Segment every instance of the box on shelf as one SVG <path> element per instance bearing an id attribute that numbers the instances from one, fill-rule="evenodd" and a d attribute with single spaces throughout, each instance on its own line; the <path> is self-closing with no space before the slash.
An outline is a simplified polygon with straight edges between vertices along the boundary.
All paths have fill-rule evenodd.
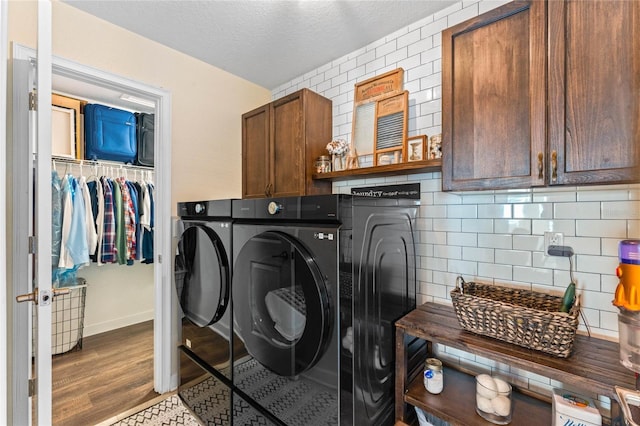
<path id="1" fill-rule="evenodd" d="M 598 409 L 592 399 L 583 396 L 572 392 L 560 389 L 553 389 L 552 408 L 553 426 L 571 425 L 602 426 L 602 418 Z"/>

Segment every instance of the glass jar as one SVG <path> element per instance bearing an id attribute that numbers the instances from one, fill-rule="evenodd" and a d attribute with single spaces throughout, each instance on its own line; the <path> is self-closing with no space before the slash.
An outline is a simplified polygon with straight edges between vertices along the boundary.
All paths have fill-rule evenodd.
<path id="1" fill-rule="evenodd" d="M 332 171 L 331 164 L 331 160 L 329 156 L 321 156 L 316 159 L 315 165 L 316 169 L 316 173 L 325 173 L 330 172 Z"/>
<path id="2" fill-rule="evenodd" d="M 442 362 L 435 358 L 428 358 L 425 362 L 424 379 L 424 383 L 425 389 L 429 392 L 433 394 L 438 394 L 442 392 L 443 388 L 443 371 Z"/>
<path id="3" fill-rule="evenodd" d="M 486 420 L 492 423 L 500 425 L 505 425 L 511 423 L 512 411 L 512 404 L 511 397 L 512 389 L 510 384 L 504 380 L 487 374 L 481 374 L 476 377 L 476 412 Z"/>

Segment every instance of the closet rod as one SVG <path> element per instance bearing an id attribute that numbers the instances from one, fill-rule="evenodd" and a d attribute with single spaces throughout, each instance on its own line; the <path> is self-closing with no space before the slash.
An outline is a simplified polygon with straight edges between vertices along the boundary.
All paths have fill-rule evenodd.
<path id="1" fill-rule="evenodd" d="M 110 161 L 105 161 L 101 160 L 97 161 L 93 160 L 84 160 L 74 159 L 66 157 L 56 156 L 51 156 L 52 161 L 66 163 L 75 164 L 81 166 L 104 166 L 116 168 L 125 168 L 133 170 L 138 170 L 154 172 L 154 167 L 132 165 L 118 162 Z"/>

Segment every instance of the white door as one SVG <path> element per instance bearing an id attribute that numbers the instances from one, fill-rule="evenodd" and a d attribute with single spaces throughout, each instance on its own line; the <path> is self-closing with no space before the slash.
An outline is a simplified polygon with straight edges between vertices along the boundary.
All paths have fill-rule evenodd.
<path id="1" fill-rule="evenodd" d="M 14 80 L 14 108 L 29 108 L 27 123 L 20 119 L 25 116 L 21 113 L 14 121 L 14 139 L 24 143 L 14 144 L 13 177 L 14 181 L 13 206 L 14 228 L 14 265 L 19 266 L 14 272 L 14 293 L 18 302 L 26 302 L 14 308 L 13 322 L 18 321 L 25 327 L 21 330 L 27 337 L 34 330 L 34 359 L 31 363 L 31 338 L 26 341 L 28 357 L 14 345 L 14 355 L 18 355 L 20 359 L 14 358 L 14 367 L 22 370 L 31 380 L 27 382 L 14 383 L 13 393 L 15 398 L 38 395 L 27 400 L 34 405 L 33 409 L 27 404 L 26 410 L 21 410 L 14 419 L 22 424 L 51 424 L 51 301 L 53 297 L 51 289 L 51 190 L 49 173 L 38 173 L 50 168 L 51 147 L 51 2 L 38 2 L 38 36 L 37 67 L 41 72 L 35 73 L 34 63 L 15 61 L 13 71 L 22 70 L 21 78 Z M 35 309 L 35 323 L 32 327 L 32 309 Z M 27 90 L 18 95 L 18 105 L 16 105 L 17 90 Z"/>
<path id="2" fill-rule="evenodd" d="M 7 327 L 0 327 L 0 423 L 9 424 L 7 405 L 7 385 L 8 381 L 7 362 Z M 2 130 L 0 134 L 0 175 L 0 241 L 6 241 L 6 183 L 5 179 L 7 162 L 6 154 L 6 132 Z M 0 1 L 0 63 L 2 67 L 6 67 L 8 56 L 8 33 L 7 29 L 8 19 L 8 2 Z M 1 318 L 7 318 L 6 263 L 6 243 L 0 246 L 0 290 L 0 312 Z M 7 73 L 0 78 L 0 122 L 4 124 L 2 128 L 6 130 L 7 118 Z"/>
<path id="3" fill-rule="evenodd" d="M 26 383 L 14 383 L 14 397 L 28 395 L 26 410 L 22 410 L 14 416 L 14 423 L 44 425 L 51 424 L 52 413 L 51 404 L 52 383 L 51 374 L 51 303 L 53 296 L 51 285 L 51 184 L 50 178 L 51 148 L 51 84 L 52 74 L 51 17 L 51 2 L 42 0 L 38 5 L 37 65 L 27 61 L 14 61 L 14 71 L 22 71 L 21 77 L 14 80 L 14 108 L 29 108 L 27 123 L 19 117 L 14 121 L 14 141 L 19 140 L 24 143 L 14 144 L 14 166 L 12 175 L 14 180 L 14 253 L 18 268 L 14 271 L 16 302 L 21 304 L 14 309 L 14 319 L 27 327 L 21 331 L 28 337 L 33 329 L 33 349 L 29 348 L 32 339 L 27 339 L 27 358 L 22 351 L 19 360 L 14 358 L 15 366 L 23 370 L 31 380 Z M 32 309 L 36 310 L 32 318 Z M 18 105 L 15 104 L 18 95 Z"/>

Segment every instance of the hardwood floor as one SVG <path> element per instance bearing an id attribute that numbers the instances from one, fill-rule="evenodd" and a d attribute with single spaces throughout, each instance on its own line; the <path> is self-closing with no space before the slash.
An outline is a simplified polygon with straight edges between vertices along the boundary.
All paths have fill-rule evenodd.
<path id="1" fill-rule="evenodd" d="M 80 426 L 94 425 L 155 398 L 159 395 L 153 390 L 153 320 L 142 323 L 84 338 L 82 349 L 54 356 L 52 361 L 53 375 L 53 425 Z"/>
<path id="2" fill-rule="evenodd" d="M 53 377 L 52 401 L 53 409 L 53 424 L 61 426 L 80 426 L 95 425 L 153 400 L 160 396 L 153 389 L 153 320 L 84 338 L 82 349 L 54 356 L 52 361 Z M 198 354 L 213 366 L 228 361 L 228 345 L 225 340 L 212 334 L 206 328 L 201 329 L 185 321 L 183 325 L 198 348 Z M 190 361 L 182 366 L 180 374 L 185 382 L 201 377 L 205 372 Z M 236 336 L 234 340 L 235 353 L 239 356 L 247 355 L 241 342 Z"/>

